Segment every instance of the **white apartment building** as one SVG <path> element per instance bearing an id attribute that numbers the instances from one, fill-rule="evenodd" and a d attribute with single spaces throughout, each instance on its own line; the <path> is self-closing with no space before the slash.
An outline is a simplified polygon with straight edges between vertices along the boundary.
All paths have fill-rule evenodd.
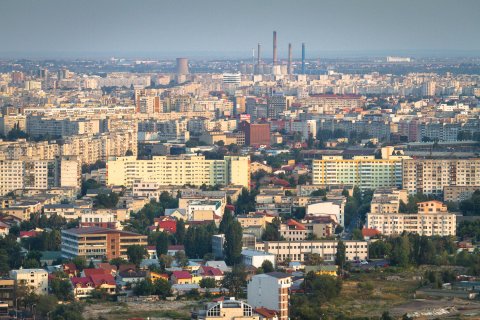
<path id="1" fill-rule="evenodd" d="M 398 211 L 388 212 L 383 211 L 384 208 L 392 208 L 388 206 L 384 206 L 380 212 L 370 213 L 367 214 L 367 224 L 368 228 L 376 229 L 385 235 L 401 234 L 403 232 L 413 233 L 425 236 L 454 236 L 456 233 L 456 215 L 447 211 L 446 205 L 438 201 L 428 201 L 417 204 L 419 205 L 418 213 L 399 213 Z"/>
<path id="2" fill-rule="evenodd" d="M 264 307 L 278 312 L 279 314 L 278 320 L 285 320 L 289 319 L 288 311 L 289 307 L 289 290 L 292 284 L 291 275 L 279 272 L 269 272 L 271 273 L 261 274 L 253 276 L 247 286 L 247 292 L 248 302 L 252 307 L 257 308 Z"/>
<path id="3" fill-rule="evenodd" d="M 346 199 L 340 199 L 342 200 L 326 201 L 307 205 L 306 210 L 306 215 L 308 216 L 312 215 L 313 216 L 328 216 L 332 218 L 336 222 L 344 228 L 344 208 L 346 203 Z"/>
<path id="4" fill-rule="evenodd" d="M 288 260 L 291 261 L 305 261 L 305 254 L 317 253 L 326 261 L 334 261 L 337 251 L 337 247 L 338 241 L 334 240 L 298 240 L 296 241 L 271 241 L 257 242 L 255 246 L 255 250 L 268 252 L 269 253 L 275 254 L 277 263 Z M 346 249 L 346 259 L 350 261 L 368 259 L 368 243 L 365 241 L 350 241 L 348 240 L 344 242 Z"/>
<path id="5" fill-rule="evenodd" d="M 261 267 L 265 260 L 266 261 L 270 261 L 275 268 L 275 255 L 270 253 L 248 249 L 244 249 L 241 253 L 243 261 L 243 263 L 247 266 L 252 266 L 256 268 L 257 268 Z"/>
<path id="6" fill-rule="evenodd" d="M 24 286 L 30 290 L 34 293 L 38 295 L 44 295 L 48 294 L 48 274 L 46 270 L 42 269 L 19 269 L 10 271 L 10 276 L 15 282 L 16 287 Z"/>
<path id="7" fill-rule="evenodd" d="M 139 180 L 159 183 L 159 185 L 184 185 L 188 184 L 196 186 L 207 185 L 239 185 L 249 188 L 250 177 L 248 173 L 250 160 L 249 157 L 239 156 L 225 156 L 223 160 L 207 160 L 204 156 L 192 155 L 183 155 L 179 156 L 155 156 L 150 160 L 137 160 L 134 156 L 113 158 L 107 162 L 107 181 L 108 185 L 123 185 L 129 187 L 133 186 L 134 181 Z"/>

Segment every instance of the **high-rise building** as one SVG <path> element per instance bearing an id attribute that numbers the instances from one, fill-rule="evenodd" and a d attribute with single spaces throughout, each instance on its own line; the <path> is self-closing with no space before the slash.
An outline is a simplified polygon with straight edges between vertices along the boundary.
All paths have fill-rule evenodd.
<path id="1" fill-rule="evenodd" d="M 277 35 L 276 31 L 273 31 L 273 65 L 274 67 L 277 63 Z"/>
<path id="2" fill-rule="evenodd" d="M 386 195 L 382 190 L 378 190 L 373 197 L 371 207 L 371 212 L 367 214 L 367 224 L 368 228 L 376 229 L 386 236 L 402 234 L 404 232 L 413 233 L 424 236 L 454 236 L 456 233 L 456 214 L 448 212 L 446 205 L 439 201 L 432 201 L 422 202 L 418 204 L 418 213 L 401 213 L 399 209 L 400 200 L 405 201 L 400 198 L 401 193 L 389 193 Z"/>
<path id="3" fill-rule="evenodd" d="M 239 124 L 239 130 L 245 132 L 245 144 L 251 146 L 269 146 L 271 141 L 270 136 L 270 123 L 252 123 L 244 121 Z"/>
<path id="4" fill-rule="evenodd" d="M 374 189 L 382 187 L 402 187 L 402 160 L 405 156 L 391 156 L 386 159 L 377 159 L 373 156 L 356 156 L 351 159 L 345 159 L 341 156 L 325 156 L 320 160 L 313 160 L 313 184 L 318 184 L 335 185 L 342 184 L 358 186 L 361 190 Z"/>
<path id="5" fill-rule="evenodd" d="M 253 307 L 258 308 L 263 307 L 277 311 L 279 315 L 278 320 L 288 320 L 289 316 L 288 312 L 289 308 L 289 290 L 292 284 L 291 275 L 279 272 L 271 272 L 269 273 L 261 274 L 253 276 L 249 283 L 248 282 L 247 291 L 248 303 Z"/>
<path id="6" fill-rule="evenodd" d="M 444 187 L 453 186 L 469 186 L 480 185 L 480 159 L 476 158 L 472 159 L 406 159 L 403 163 L 403 188 L 407 190 L 410 194 L 422 193 L 428 195 L 443 195 Z"/>
<path id="7" fill-rule="evenodd" d="M 207 185 L 239 185 L 248 188 L 250 184 L 249 177 L 245 172 L 249 172 L 249 165 L 250 161 L 249 157 L 239 156 L 225 156 L 223 160 L 207 160 L 204 156 L 192 155 L 184 155 L 180 156 L 155 156 L 149 160 L 138 160 L 133 156 L 111 158 L 107 163 L 107 185 L 123 185 L 128 187 L 132 186 L 135 180 L 141 180 L 145 181 L 156 182 L 162 185 L 173 185 L 180 186 L 188 184 L 196 186 Z"/>
<path id="8" fill-rule="evenodd" d="M 241 74 L 239 73 L 224 73 L 223 76 L 223 83 L 226 84 L 234 84 L 239 85 L 241 81 Z"/>
<path id="9" fill-rule="evenodd" d="M 281 93 L 278 93 L 274 94 L 268 98 L 267 111 L 268 118 L 274 119 L 278 119 L 283 112 L 287 110 L 287 100 L 285 96 Z"/>

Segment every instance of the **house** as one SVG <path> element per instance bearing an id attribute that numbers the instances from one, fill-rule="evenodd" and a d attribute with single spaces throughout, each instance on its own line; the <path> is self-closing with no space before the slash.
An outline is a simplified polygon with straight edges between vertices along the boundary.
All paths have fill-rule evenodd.
<path id="1" fill-rule="evenodd" d="M 260 320 L 278 320 L 278 315 L 276 311 L 264 307 L 254 308 L 255 313 L 256 313 L 260 316 Z"/>
<path id="2" fill-rule="evenodd" d="M 337 272 L 338 268 L 336 265 L 316 265 L 314 266 L 305 266 L 305 274 L 308 274 L 309 272 L 313 272 L 318 275 L 327 275 L 335 277 L 337 276 Z"/>
<path id="3" fill-rule="evenodd" d="M 364 227 L 362 230 L 362 235 L 366 241 L 376 236 L 378 236 L 382 233 L 380 231 L 376 229 L 368 228 Z"/>
<path id="4" fill-rule="evenodd" d="M 168 274 L 158 273 L 151 271 L 150 270 L 147 277 L 153 282 L 157 280 L 162 279 L 168 282 L 169 278 Z"/>
<path id="5" fill-rule="evenodd" d="M 147 259 L 153 260 L 158 259 L 156 248 L 156 246 L 148 246 L 146 247 L 147 251 Z"/>
<path id="6" fill-rule="evenodd" d="M 225 261 L 219 260 L 221 261 L 210 260 L 212 261 L 209 261 L 205 262 L 205 266 L 217 268 L 221 270 L 223 272 L 230 272 L 231 270 L 231 268 L 226 265 Z"/>
<path id="7" fill-rule="evenodd" d="M 63 268 L 63 272 L 69 276 L 70 277 L 74 277 L 76 276 L 78 271 L 75 264 L 71 263 L 67 263 L 62 266 Z"/>
<path id="8" fill-rule="evenodd" d="M 182 251 L 185 252 L 185 247 L 182 245 L 169 245 L 168 248 L 167 255 L 174 256 L 178 251 Z"/>
<path id="9" fill-rule="evenodd" d="M 187 213 L 186 209 L 177 208 L 175 209 L 165 209 L 165 216 L 168 216 L 174 218 L 178 220 L 183 220 L 185 221 L 189 219 L 187 217 Z"/>
<path id="10" fill-rule="evenodd" d="M 2 221 L 0 221 L 0 236 L 4 237 L 8 235 L 9 233 L 10 225 Z"/>
<path id="11" fill-rule="evenodd" d="M 97 268 L 106 270 L 113 276 L 115 276 L 117 272 L 117 267 L 108 263 L 98 263 L 97 266 Z"/>
<path id="12" fill-rule="evenodd" d="M 148 228 L 152 230 L 150 231 L 154 231 L 167 232 L 172 234 L 176 233 L 176 227 L 177 219 L 170 215 L 169 215 L 157 218 L 154 219 L 154 224 Z M 165 209 L 168 210 L 170 209 Z"/>
<path id="13" fill-rule="evenodd" d="M 128 269 L 130 270 L 120 271 L 117 275 L 117 283 L 122 287 L 127 285 L 128 284 L 134 284 L 139 282 L 143 280 L 147 277 L 147 271 L 143 270 L 142 270 Z"/>
<path id="14" fill-rule="evenodd" d="M 110 274 L 111 275 L 110 271 L 108 270 L 97 268 L 85 268 L 81 273 L 81 277 L 89 277 L 93 275 L 106 275 Z"/>
<path id="15" fill-rule="evenodd" d="M 108 274 L 93 274 L 92 276 L 76 277 L 72 277 L 71 280 L 74 297 L 76 300 L 84 298 L 90 297 L 94 290 L 101 290 L 108 294 L 115 294 L 116 290 L 116 285 L 115 280 L 112 275 Z"/>
<path id="16" fill-rule="evenodd" d="M 84 298 L 90 297 L 92 293 L 95 289 L 93 283 L 89 277 L 72 277 L 70 280 L 72 285 L 73 293 L 75 299 L 78 300 Z"/>
<path id="17" fill-rule="evenodd" d="M 224 279 L 224 274 L 220 269 L 212 267 L 206 266 L 201 266 L 197 272 L 197 274 L 203 278 L 212 278 L 216 281 L 218 282 Z"/>
<path id="18" fill-rule="evenodd" d="M 192 276 L 189 272 L 185 271 L 174 271 L 171 276 L 170 279 L 171 283 L 174 284 L 191 284 L 193 283 Z"/>

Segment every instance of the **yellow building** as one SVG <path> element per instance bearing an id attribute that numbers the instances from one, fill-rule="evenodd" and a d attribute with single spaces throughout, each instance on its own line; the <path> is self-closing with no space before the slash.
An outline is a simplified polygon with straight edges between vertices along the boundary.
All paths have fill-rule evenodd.
<path id="1" fill-rule="evenodd" d="M 249 157 L 239 156 L 225 156 L 223 160 L 207 160 L 204 156 L 194 155 L 183 155 L 179 156 L 156 156 L 149 160 L 138 160 L 133 156 L 113 158 L 107 162 L 107 185 L 121 185 L 129 187 L 133 185 L 134 180 L 141 180 L 155 182 L 161 185 L 184 185 L 188 184 L 196 186 L 207 185 L 239 185 L 248 188 L 250 183 L 249 170 L 250 161 Z"/>
<path id="2" fill-rule="evenodd" d="M 382 187 L 400 187 L 402 184 L 402 157 L 391 157 L 388 159 L 377 159 L 373 156 L 357 156 L 352 159 L 345 159 L 341 156 L 325 156 L 320 160 L 313 160 L 313 184 L 323 184 L 332 185 L 345 184 L 357 186 L 361 189 L 374 189 Z"/>

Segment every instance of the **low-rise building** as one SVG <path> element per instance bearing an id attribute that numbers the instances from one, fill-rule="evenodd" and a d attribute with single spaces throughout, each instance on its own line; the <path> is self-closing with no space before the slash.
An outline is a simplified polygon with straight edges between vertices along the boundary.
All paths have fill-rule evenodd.
<path id="1" fill-rule="evenodd" d="M 28 290 L 38 295 L 44 295 L 48 294 L 48 274 L 46 270 L 42 269 L 18 269 L 10 271 L 10 278 L 14 280 L 16 288 L 20 287 L 24 287 Z"/>
<path id="2" fill-rule="evenodd" d="M 62 230 L 62 242 L 61 249 L 63 258 L 85 257 L 87 261 L 92 260 L 101 260 L 105 258 L 109 260 L 120 257 L 127 258 L 126 253 L 128 247 L 132 245 L 138 245 L 147 246 L 147 236 L 125 231 L 94 227 L 87 227 L 85 228 L 78 228 Z"/>

